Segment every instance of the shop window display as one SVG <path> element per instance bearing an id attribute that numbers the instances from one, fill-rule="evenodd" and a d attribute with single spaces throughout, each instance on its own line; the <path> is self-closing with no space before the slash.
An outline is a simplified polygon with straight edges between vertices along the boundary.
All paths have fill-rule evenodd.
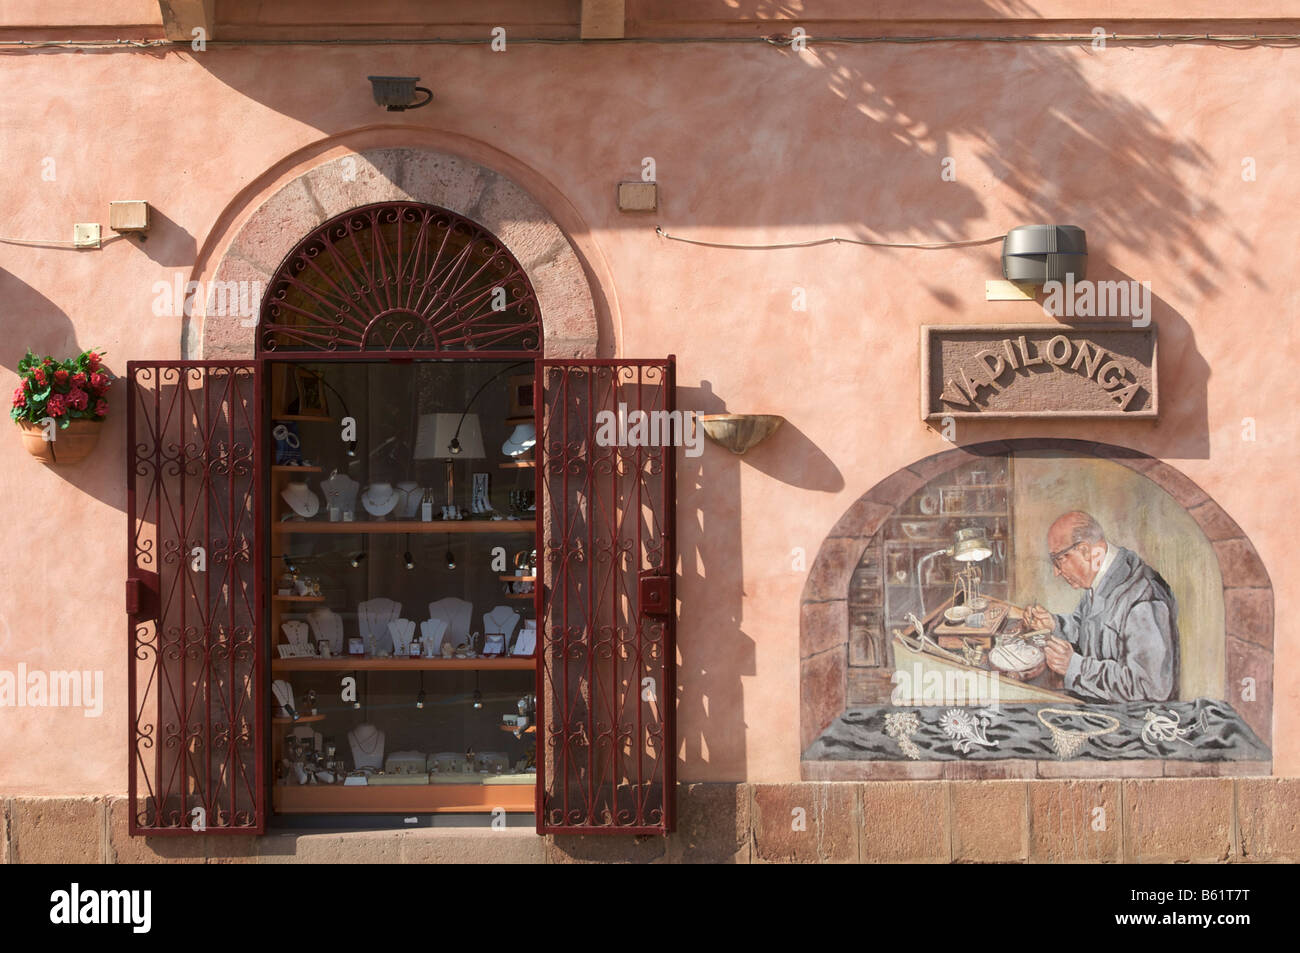
<path id="1" fill-rule="evenodd" d="M 533 810 L 535 778 L 536 511 L 533 451 L 536 431 L 530 401 L 520 404 L 532 363 L 462 361 L 274 363 L 271 367 L 268 432 L 274 459 L 269 486 L 268 587 L 272 680 L 271 771 L 274 809 L 280 814 Z"/>

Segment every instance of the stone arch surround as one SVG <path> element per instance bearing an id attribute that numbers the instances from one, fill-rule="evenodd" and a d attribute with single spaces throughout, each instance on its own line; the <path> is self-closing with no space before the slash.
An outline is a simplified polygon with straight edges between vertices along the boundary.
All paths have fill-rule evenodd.
<path id="1" fill-rule="evenodd" d="M 1256 549 L 1236 522 L 1205 492 L 1176 468 L 1136 450 L 1081 440 L 1028 438 L 974 444 L 929 456 L 891 474 L 860 497 L 837 522 L 819 548 L 802 594 L 800 612 L 800 751 L 804 751 L 847 706 L 848 591 L 851 578 L 865 548 L 891 515 L 914 493 L 934 478 L 978 458 L 1028 450 L 1068 451 L 1108 459 L 1136 471 L 1170 494 L 1199 525 L 1216 555 L 1223 579 L 1226 647 L 1225 661 L 1227 685 L 1237 685 L 1247 673 L 1256 678 L 1258 702 L 1240 713 L 1265 744 L 1272 745 L 1274 633 L 1274 596 L 1270 578 Z M 810 767 L 805 761 L 805 776 L 819 776 L 836 768 Z"/>
<path id="2" fill-rule="evenodd" d="M 336 156 L 292 178 L 263 201 L 242 224 L 212 272 L 211 282 L 246 282 L 264 292 L 277 269 L 301 239 L 332 218 L 359 206 L 388 201 L 413 201 L 444 207 L 476 222 L 496 236 L 520 262 L 537 296 L 542 320 L 544 354 L 548 357 L 595 357 L 598 351 L 598 324 L 590 285 L 578 256 L 558 224 L 536 200 L 510 178 L 486 166 L 440 150 L 421 147 L 383 147 Z M 253 359 L 257 327 L 252 320 L 236 316 L 204 316 L 198 336 L 199 357 L 206 359 Z M 261 294 L 256 295 L 255 312 L 260 312 Z"/>

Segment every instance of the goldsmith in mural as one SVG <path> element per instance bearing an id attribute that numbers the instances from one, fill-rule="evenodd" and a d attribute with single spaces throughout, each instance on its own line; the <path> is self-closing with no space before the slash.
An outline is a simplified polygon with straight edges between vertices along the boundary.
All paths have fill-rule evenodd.
<path id="1" fill-rule="evenodd" d="M 1176 601 L 1167 582 L 1133 551 L 1107 542 L 1099 522 L 1083 511 L 1073 511 L 1060 516 L 1050 527 L 1047 540 L 1054 574 L 1084 593 L 1075 611 L 1068 616 L 1053 614 L 1038 604 L 1025 607 L 1025 620 L 1035 628 L 1050 631 L 1044 650 L 1048 668 L 1064 677 L 1064 689 L 1092 701 L 1164 701 L 1177 697 L 1179 667 Z"/>

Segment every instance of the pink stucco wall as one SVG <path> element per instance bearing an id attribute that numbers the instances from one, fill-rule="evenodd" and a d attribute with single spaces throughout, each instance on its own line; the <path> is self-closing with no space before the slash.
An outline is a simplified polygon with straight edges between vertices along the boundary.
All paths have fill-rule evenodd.
<path id="1" fill-rule="evenodd" d="M 823 537 L 853 500 L 897 468 L 950 446 L 918 419 L 918 326 L 1045 320 L 1036 304 L 985 302 L 984 279 L 999 277 L 997 243 L 939 251 L 836 245 L 768 251 L 713 249 L 661 240 L 654 230 L 726 243 L 797 242 L 835 235 L 918 242 L 998 236 L 1017 223 L 1068 222 L 1088 229 L 1091 277 L 1151 280 L 1161 343 L 1161 419 L 1159 423 L 997 422 L 963 424 L 959 443 L 1032 435 L 1088 438 L 1141 449 L 1183 470 L 1240 523 L 1259 551 L 1277 592 L 1274 771 L 1300 773 L 1300 694 L 1289 674 L 1300 662 L 1300 635 L 1285 608 L 1300 601 L 1289 519 L 1300 398 L 1290 266 L 1298 240 L 1293 91 L 1300 82 L 1300 57 L 1293 49 L 1207 45 L 958 44 L 813 46 L 806 52 L 738 44 L 464 47 L 218 48 L 204 54 L 147 52 L 7 54 L 0 93 L 1 238 L 69 240 L 74 222 L 104 222 L 110 200 L 147 198 L 157 217 L 147 243 L 116 239 L 97 252 L 0 244 L 0 386 L 10 389 L 24 348 L 60 354 L 101 345 L 119 373 L 127 360 L 180 357 L 181 320 L 151 313 L 153 282 L 202 275 L 238 217 L 291 170 L 342 149 L 403 142 L 458 152 L 512 176 L 566 229 L 594 284 L 606 352 L 641 357 L 678 354 L 681 407 L 784 414 L 787 426 L 743 460 L 710 446 L 700 459 L 681 459 L 678 512 L 681 585 L 679 736 L 682 780 L 794 781 L 799 775 L 799 600 L 809 566 Z M 47 469 L 26 456 L 15 434 L 0 442 L 0 524 L 7 528 L 0 606 L 0 668 L 103 669 L 107 704 L 102 718 L 49 709 L 0 710 L 0 790 L 34 794 L 124 792 L 126 784 L 124 417 L 114 415 L 97 455 L 77 468 Z M 365 76 L 416 73 L 436 92 L 430 108 L 394 118 L 373 106 Z M 638 177 L 644 156 L 656 159 L 662 209 L 651 215 L 618 212 L 615 183 Z M 940 179 L 943 158 L 955 159 L 956 182 Z M 806 289 L 807 312 L 792 310 L 794 288 Z M 1242 441 L 1243 418 L 1255 420 L 1257 440 Z M 1245 158 L 1255 160 L 1256 181 L 1242 180 Z"/>

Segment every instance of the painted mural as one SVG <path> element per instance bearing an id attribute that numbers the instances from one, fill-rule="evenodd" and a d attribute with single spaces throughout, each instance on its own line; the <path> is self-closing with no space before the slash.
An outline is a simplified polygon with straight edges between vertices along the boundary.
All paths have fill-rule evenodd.
<path id="1" fill-rule="evenodd" d="M 1166 491 L 1130 466 L 1086 454 L 1031 450 L 979 457 L 932 478 L 895 507 L 864 546 L 848 586 L 844 706 L 804 751 L 804 761 L 1109 760 L 1271 761 L 1268 744 L 1251 725 L 1268 722 L 1250 678 L 1227 673 L 1224 588 L 1216 552 L 1195 519 Z M 1271 684 L 1271 670 L 1257 680 Z"/>

